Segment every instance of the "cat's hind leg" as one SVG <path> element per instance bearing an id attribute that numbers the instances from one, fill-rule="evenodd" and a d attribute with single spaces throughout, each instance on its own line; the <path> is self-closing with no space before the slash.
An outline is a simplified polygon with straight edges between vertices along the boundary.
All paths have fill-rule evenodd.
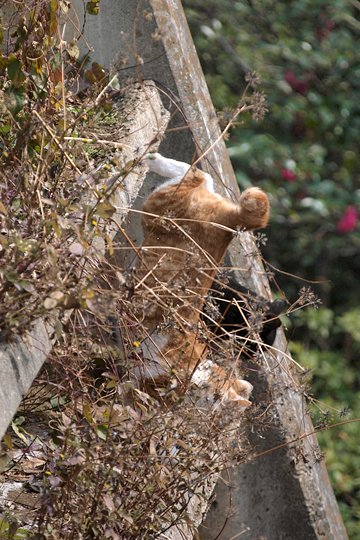
<path id="1" fill-rule="evenodd" d="M 146 162 L 150 172 L 153 172 L 161 176 L 169 179 L 173 183 L 182 180 L 191 167 L 191 165 L 184 162 L 181 162 L 170 158 L 166 158 L 158 153 L 149 153 L 146 157 Z M 206 187 L 209 192 L 214 193 L 213 178 L 207 173 L 203 172 Z"/>
<path id="2" fill-rule="evenodd" d="M 150 172 L 153 172 L 163 177 L 170 179 L 181 179 L 184 177 L 191 167 L 189 164 L 175 160 L 170 158 L 166 158 L 158 153 L 151 153 L 146 155 L 146 163 L 148 167 Z"/>

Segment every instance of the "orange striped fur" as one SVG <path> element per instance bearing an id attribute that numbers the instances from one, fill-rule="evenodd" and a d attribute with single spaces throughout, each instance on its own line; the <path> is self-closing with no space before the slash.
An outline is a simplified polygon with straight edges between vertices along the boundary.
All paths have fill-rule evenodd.
<path id="1" fill-rule="evenodd" d="M 166 378 L 175 378 L 178 385 L 184 388 L 190 380 L 199 386 L 207 386 L 214 400 L 219 396 L 221 404 L 234 403 L 242 408 L 250 404 L 248 399 L 252 389 L 250 383 L 237 379 L 229 379 L 225 370 L 206 359 L 206 345 L 199 335 L 199 317 L 205 297 L 218 267 L 222 261 L 235 229 L 251 230 L 267 226 L 269 216 L 269 202 L 265 193 L 257 187 L 248 188 L 241 194 L 239 202 L 235 203 L 213 192 L 211 176 L 186 164 L 165 158 L 158 154 L 150 154 L 147 160 L 150 170 L 170 179 L 154 191 L 144 203 L 142 222 L 144 238 L 137 275 L 141 283 L 140 289 L 145 301 L 136 313 L 148 332 L 142 345 L 145 361 L 144 375 L 147 381 L 157 385 Z"/>

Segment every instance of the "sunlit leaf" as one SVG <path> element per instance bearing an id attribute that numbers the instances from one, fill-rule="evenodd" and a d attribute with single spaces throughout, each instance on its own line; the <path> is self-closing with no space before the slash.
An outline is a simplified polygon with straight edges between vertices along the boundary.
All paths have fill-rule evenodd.
<path id="1" fill-rule="evenodd" d="M 97 82 L 96 76 L 95 75 L 92 70 L 86 70 L 84 74 L 84 77 L 86 81 L 90 84 L 93 84 Z"/>
<path id="2" fill-rule="evenodd" d="M 74 255 L 78 256 L 82 256 L 83 255 L 85 250 L 84 249 L 83 245 L 78 242 L 75 242 L 69 246 L 69 252 Z"/>
<path id="3" fill-rule="evenodd" d="M 90 0 L 86 5 L 86 12 L 92 15 L 98 15 L 98 14 L 100 10 L 100 0 Z"/>
<path id="4" fill-rule="evenodd" d="M 28 446 L 31 442 L 31 436 L 15 421 L 11 423 L 11 426 L 16 435 Z"/>
<path id="5" fill-rule="evenodd" d="M 102 202 L 97 205 L 96 209 L 95 214 L 102 218 L 106 219 L 107 218 L 111 218 L 116 211 L 116 208 L 111 204 L 107 202 Z"/>
<path id="6" fill-rule="evenodd" d="M 107 508 L 112 512 L 116 511 L 116 507 L 115 507 L 113 499 L 110 495 L 106 494 L 103 497 L 104 502 Z"/>
<path id="7" fill-rule="evenodd" d="M 57 305 L 58 304 L 57 300 L 49 297 L 44 300 L 44 305 L 45 309 L 49 310 L 54 309 Z"/>
<path id="8" fill-rule="evenodd" d="M 77 44 L 73 43 L 71 43 L 67 45 L 66 49 L 70 57 L 76 60 L 79 58 L 80 50 Z"/>
<path id="9" fill-rule="evenodd" d="M 98 81 L 99 81 L 103 80 L 106 75 L 106 71 L 105 70 L 99 63 L 95 62 L 93 62 L 91 71 L 92 71 Z"/>

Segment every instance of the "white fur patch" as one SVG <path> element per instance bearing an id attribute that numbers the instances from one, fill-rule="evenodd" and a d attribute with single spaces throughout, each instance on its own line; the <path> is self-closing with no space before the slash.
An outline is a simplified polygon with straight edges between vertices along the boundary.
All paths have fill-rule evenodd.
<path id="1" fill-rule="evenodd" d="M 214 193 L 214 184 L 213 179 L 210 174 L 206 173 L 204 173 L 205 177 L 205 184 L 206 188 L 209 192 Z"/>
<path id="2" fill-rule="evenodd" d="M 207 360 L 199 364 L 192 376 L 191 382 L 192 382 L 198 386 L 202 386 L 208 382 L 211 377 L 211 367 L 213 366 L 213 362 L 211 360 Z"/>
<path id="3" fill-rule="evenodd" d="M 160 153 L 155 153 L 153 154 L 148 154 L 146 161 L 150 171 L 170 179 L 174 179 L 180 177 L 182 178 L 188 171 L 191 167 L 189 164 L 168 158 L 163 157 Z"/>
<path id="4" fill-rule="evenodd" d="M 155 188 L 154 192 L 161 190 L 165 187 L 178 184 L 184 177 L 191 167 L 189 164 L 168 158 L 163 157 L 160 153 L 155 153 L 153 154 L 148 154 L 146 160 L 150 172 L 153 172 L 161 176 L 168 178 L 168 180 L 159 186 Z M 214 193 L 214 184 L 213 179 L 210 174 L 204 172 L 205 180 L 205 187 L 209 192 Z"/>

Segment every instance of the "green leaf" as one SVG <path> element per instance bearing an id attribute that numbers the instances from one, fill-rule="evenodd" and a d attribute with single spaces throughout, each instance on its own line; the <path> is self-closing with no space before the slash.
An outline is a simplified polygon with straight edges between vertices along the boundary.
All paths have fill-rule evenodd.
<path id="1" fill-rule="evenodd" d="M 343 314 L 337 318 L 337 322 L 340 328 L 345 332 L 351 335 L 351 336 L 356 342 L 360 343 L 360 308 L 353 308 Z"/>
<path id="2" fill-rule="evenodd" d="M 64 396 L 61 396 L 55 395 L 50 398 L 50 404 L 52 408 L 52 409 L 57 410 L 63 405 L 66 404 L 67 400 L 68 399 Z"/>
<path id="3" fill-rule="evenodd" d="M 15 534 L 14 539 L 15 540 L 19 540 L 31 538 L 33 535 L 34 534 L 30 531 L 26 529 L 22 528 L 18 528 Z"/>
<path id="4" fill-rule="evenodd" d="M 0 533 L 7 533 L 9 529 L 9 523 L 5 518 L 1 518 L 0 521 Z"/>
<path id="5" fill-rule="evenodd" d="M 6 453 L 4 452 L 3 451 L 0 455 L 0 473 L 2 473 L 9 469 L 9 465 L 13 464 L 12 458 Z"/>
<path id="6" fill-rule="evenodd" d="M 11 86 L 5 93 L 5 98 L 4 102 L 6 107 L 15 118 L 24 107 L 25 101 L 24 88 L 16 88 L 15 86 Z"/>
<path id="7" fill-rule="evenodd" d="M 91 410 L 90 404 L 87 402 L 85 402 L 83 407 L 83 411 L 85 418 L 90 425 L 91 425 L 94 423 Z"/>
<path id="8" fill-rule="evenodd" d="M 0 133 L 5 135 L 6 134 L 10 132 L 11 128 L 11 126 L 7 124 L 6 125 L 0 126 Z"/>
<path id="9" fill-rule="evenodd" d="M 108 432 L 108 428 L 107 427 L 103 425 L 98 425 L 100 426 L 95 426 L 95 431 L 97 435 L 101 440 L 106 441 L 107 439 Z"/>
<path id="10" fill-rule="evenodd" d="M 7 67 L 8 76 L 10 80 L 12 80 L 15 86 L 19 86 L 25 79 L 25 75 L 22 70 L 21 62 L 18 60 L 16 56 L 13 55 L 9 57 Z"/>

